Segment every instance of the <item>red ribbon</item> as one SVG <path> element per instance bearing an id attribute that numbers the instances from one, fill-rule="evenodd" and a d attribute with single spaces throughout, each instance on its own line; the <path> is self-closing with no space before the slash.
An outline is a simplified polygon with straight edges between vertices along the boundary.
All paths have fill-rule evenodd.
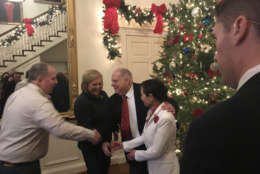
<path id="1" fill-rule="evenodd" d="M 167 9 L 165 4 L 159 5 L 161 6 L 157 6 L 154 4 L 152 4 L 151 11 L 154 12 L 152 13 L 156 15 L 157 21 L 155 28 L 153 32 L 156 33 L 162 34 L 163 30 L 163 26 L 164 22 L 162 14 L 163 15 L 165 12 L 166 14 Z"/>
<path id="2" fill-rule="evenodd" d="M 110 30 L 112 34 L 114 34 L 118 33 L 119 29 L 118 20 L 117 8 L 118 10 L 120 7 L 120 0 L 103 0 L 104 5 L 105 3 L 106 9 L 104 19 L 104 30 Z"/>
<path id="3" fill-rule="evenodd" d="M 25 17 L 24 22 L 26 26 L 28 36 L 32 36 L 32 35 L 34 32 L 34 27 L 33 29 L 31 22 L 32 24 L 32 19 L 28 18 L 26 18 Z"/>

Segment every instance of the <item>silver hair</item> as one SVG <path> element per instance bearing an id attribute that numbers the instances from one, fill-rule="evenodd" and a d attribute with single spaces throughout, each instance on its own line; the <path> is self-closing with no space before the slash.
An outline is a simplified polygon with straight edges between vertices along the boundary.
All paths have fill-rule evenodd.
<path id="1" fill-rule="evenodd" d="M 128 69 L 124 68 L 119 68 L 118 71 L 120 72 L 120 76 L 126 78 L 128 78 L 132 80 L 133 76 L 132 78 L 132 74 Z"/>

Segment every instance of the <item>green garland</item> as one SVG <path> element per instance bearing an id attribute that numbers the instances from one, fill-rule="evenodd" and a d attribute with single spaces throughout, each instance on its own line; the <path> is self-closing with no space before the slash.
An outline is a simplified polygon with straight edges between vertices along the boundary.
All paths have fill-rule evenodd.
<path id="1" fill-rule="evenodd" d="M 154 18 L 154 16 L 151 10 L 149 9 L 142 9 L 135 6 L 126 5 L 124 1 L 125 0 L 122 0 L 120 5 L 119 14 L 120 15 L 125 18 L 128 22 L 128 23 L 132 20 L 133 20 L 141 26 L 146 22 L 151 24 L 153 22 Z M 108 51 L 108 55 L 107 58 L 111 60 L 113 60 L 117 57 L 121 57 L 121 54 L 117 45 L 119 36 L 118 34 L 112 35 L 110 31 L 105 31 L 103 34 L 103 43 Z M 163 16 L 165 21 L 167 21 L 172 18 L 171 17 L 169 14 L 168 9 L 167 11 Z M 103 7 L 104 9 L 105 12 L 105 7 Z"/>
<path id="2" fill-rule="evenodd" d="M 26 32 L 26 28 L 25 24 L 21 24 L 17 26 L 16 27 L 12 32 L 12 34 L 8 35 L 7 38 L 0 40 L 0 47 L 7 47 L 13 44 L 14 42 L 19 40 L 22 35 L 22 34 Z M 61 6 L 57 6 L 59 7 L 53 7 L 48 10 L 47 14 L 46 19 L 42 20 L 37 19 L 39 18 L 33 20 L 32 25 L 35 27 L 43 26 L 45 25 L 49 25 L 52 21 L 53 17 L 57 11 L 61 11 L 62 12 L 66 11 L 66 8 Z"/>

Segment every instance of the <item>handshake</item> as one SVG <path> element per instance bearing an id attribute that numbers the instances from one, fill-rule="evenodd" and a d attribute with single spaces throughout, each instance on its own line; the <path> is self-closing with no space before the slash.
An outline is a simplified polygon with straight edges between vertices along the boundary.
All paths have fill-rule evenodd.
<path id="1" fill-rule="evenodd" d="M 104 142 L 102 145 L 103 152 L 108 156 L 110 157 L 112 156 L 112 152 L 120 149 L 123 149 L 123 145 L 122 142 L 116 141 L 112 141 L 111 143 L 107 142 Z M 130 160 L 135 160 L 135 154 L 136 150 L 134 149 L 132 150 L 128 153 L 127 158 Z"/>
<path id="2" fill-rule="evenodd" d="M 111 143 L 107 142 L 104 142 L 102 145 L 102 149 L 104 153 L 108 156 L 111 156 L 113 151 L 115 151 L 123 148 L 122 142 L 116 141 L 112 141 Z"/>

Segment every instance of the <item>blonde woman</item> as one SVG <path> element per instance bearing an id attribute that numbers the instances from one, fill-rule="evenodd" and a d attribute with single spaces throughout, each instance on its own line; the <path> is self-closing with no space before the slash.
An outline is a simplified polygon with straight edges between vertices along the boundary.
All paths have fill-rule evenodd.
<path id="1" fill-rule="evenodd" d="M 75 102 L 74 109 L 75 115 L 79 125 L 83 126 L 90 129 L 96 129 L 100 132 L 103 137 L 104 135 L 104 124 L 106 109 L 106 102 L 108 99 L 106 92 L 102 90 L 103 88 L 103 81 L 101 73 L 96 70 L 88 70 L 83 74 L 81 86 L 82 92 Z M 107 174 L 110 163 L 110 158 L 105 155 L 102 150 L 102 142 L 96 145 L 92 145 L 89 141 L 82 141 L 77 144 L 82 152 L 88 172 L 86 173 L 91 174 Z"/>

